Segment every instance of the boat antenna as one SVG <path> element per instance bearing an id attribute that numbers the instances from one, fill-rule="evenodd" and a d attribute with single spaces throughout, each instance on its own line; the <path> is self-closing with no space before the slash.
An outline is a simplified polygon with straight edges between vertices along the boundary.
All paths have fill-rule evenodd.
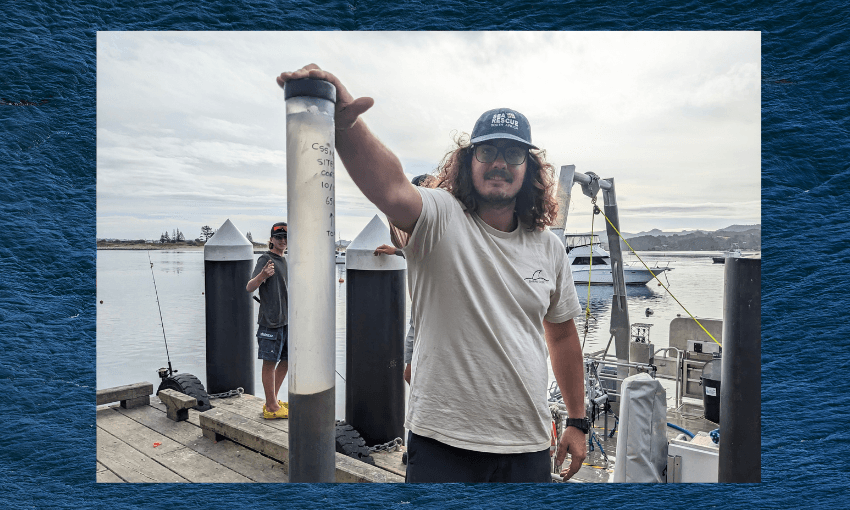
<path id="1" fill-rule="evenodd" d="M 161 325 L 164 339 L 168 364 L 168 375 L 171 376 L 173 372 L 167 345 L 167 341 L 164 329 L 164 323 L 162 318 L 160 302 L 159 302 L 157 289 L 154 275 L 153 270 L 153 264 L 150 258 L 149 250 L 147 253 L 149 260 L 152 277 L 155 290 L 155 294 L 159 312 Z"/>

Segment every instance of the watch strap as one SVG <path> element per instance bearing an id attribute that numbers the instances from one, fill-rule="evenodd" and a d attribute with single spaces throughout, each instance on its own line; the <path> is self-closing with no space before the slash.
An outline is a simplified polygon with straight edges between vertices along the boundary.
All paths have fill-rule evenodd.
<path id="1" fill-rule="evenodd" d="M 587 434 L 589 430 L 589 422 L 587 418 L 566 418 L 566 427 L 572 426 L 577 428 L 585 434 Z"/>

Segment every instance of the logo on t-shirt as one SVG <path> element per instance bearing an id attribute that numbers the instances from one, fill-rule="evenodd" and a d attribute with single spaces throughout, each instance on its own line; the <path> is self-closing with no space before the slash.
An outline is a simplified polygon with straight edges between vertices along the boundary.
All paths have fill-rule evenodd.
<path id="1" fill-rule="evenodd" d="M 525 278 L 525 280 L 531 283 L 544 283 L 549 281 L 549 280 L 543 277 L 542 274 L 542 270 L 535 270 L 531 278 Z"/>

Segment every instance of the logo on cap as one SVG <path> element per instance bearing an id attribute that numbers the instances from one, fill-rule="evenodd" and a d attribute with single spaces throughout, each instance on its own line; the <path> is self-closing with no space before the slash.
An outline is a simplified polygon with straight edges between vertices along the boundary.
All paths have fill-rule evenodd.
<path id="1" fill-rule="evenodd" d="M 475 144 L 490 140 L 501 138 L 516 140 L 523 143 L 530 148 L 537 149 L 531 142 L 531 132 L 529 123 L 525 116 L 515 110 L 507 108 L 498 108 L 483 113 L 475 123 L 471 136 L 470 143 Z"/>
<path id="2" fill-rule="evenodd" d="M 519 127 L 519 124 L 514 114 L 510 112 L 505 113 L 497 113 L 492 116 L 491 127 L 508 127 L 518 131 Z"/>

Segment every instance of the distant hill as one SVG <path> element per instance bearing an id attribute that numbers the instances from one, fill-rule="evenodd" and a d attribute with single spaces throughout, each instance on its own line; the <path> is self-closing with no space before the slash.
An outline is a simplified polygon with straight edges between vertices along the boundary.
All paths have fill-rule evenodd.
<path id="1" fill-rule="evenodd" d="M 760 230 L 760 223 L 755 225 L 733 225 L 719 230 L 716 232 L 745 232 L 751 230 Z"/>
<path id="2" fill-rule="evenodd" d="M 632 233 L 622 232 L 623 237 L 627 239 L 632 248 L 638 251 L 721 251 L 729 249 L 734 242 L 743 250 L 761 250 L 761 233 L 760 224 L 754 225 L 733 225 L 715 231 L 693 230 L 685 230 L 677 232 L 654 229 L 636 234 Z M 605 231 L 598 235 L 605 246 L 610 246 Z M 629 250 L 623 241 L 620 246 L 624 250 Z"/>
<path id="3" fill-rule="evenodd" d="M 761 250 L 761 234 L 760 225 L 733 225 L 713 232 L 699 230 L 695 231 L 677 233 L 645 234 L 626 237 L 633 249 L 640 251 L 722 251 L 730 248 L 735 243 L 743 250 Z M 624 250 L 628 247 L 621 240 L 621 246 Z"/>

